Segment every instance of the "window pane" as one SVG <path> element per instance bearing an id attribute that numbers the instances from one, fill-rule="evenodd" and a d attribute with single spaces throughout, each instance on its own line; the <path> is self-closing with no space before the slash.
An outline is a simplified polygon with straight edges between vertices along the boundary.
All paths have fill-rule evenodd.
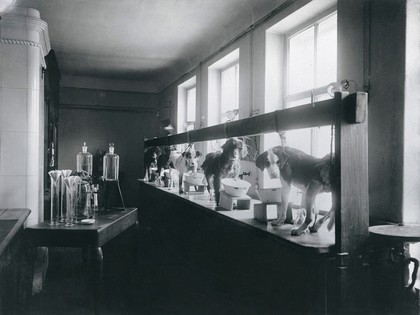
<path id="1" fill-rule="evenodd" d="M 225 70 L 221 72 L 221 122 L 227 122 L 228 118 L 226 113 L 235 109 L 238 109 L 239 91 L 239 66 L 237 63 L 236 65 Z M 237 119 L 238 117 L 234 118 Z"/>
<path id="2" fill-rule="evenodd" d="M 196 89 L 195 87 L 188 90 L 187 91 L 187 122 L 195 121 L 196 111 Z"/>
<path id="3" fill-rule="evenodd" d="M 320 23 L 318 29 L 317 54 L 317 68 L 316 87 L 326 85 L 337 80 L 337 16 L 335 13 L 334 15 Z"/>
<path id="4" fill-rule="evenodd" d="M 288 71 L 288 94 L 292 94 L 310 89 L 314 86 L 314 27 L 310 27 L 310 28 L 294 36 L 289 39 Z"/>

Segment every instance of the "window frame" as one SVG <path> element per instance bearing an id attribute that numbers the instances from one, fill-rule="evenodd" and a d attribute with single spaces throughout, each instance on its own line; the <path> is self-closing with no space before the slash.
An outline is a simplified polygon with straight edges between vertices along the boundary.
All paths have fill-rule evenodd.
<path id="1" fill-rule="evenodd" d="M 283 64 L 285 65 L 282 90 L 284 91 L 282 105 L 283 103 L 283 108 L 289 108 L 294 106 L 287 106 L 290 102 L 302 100 L 309 97 L 310 102 L 315 102 L 328 95 L 326 91 L 327 91 L 328 84 L 323 86 L 315 87 L 309 90 L 302 91 L 288 95 L 288 89 L 290 70 L 289 64 L 290 48 L 290 39 L 295 36 L 299 35 L 313 26 L 314 28 L 314 78 L 316 78 L 317 68 L 317 46 L 319 35 L 319 24 L 334 16 L 337 16 L 337 9 L 334 7 L 314 17 L 298 26 L 283 34 L 285 41 L 283 56 Z M 331 82 L 337 82 L 337 75 L 335 80 Z"/>

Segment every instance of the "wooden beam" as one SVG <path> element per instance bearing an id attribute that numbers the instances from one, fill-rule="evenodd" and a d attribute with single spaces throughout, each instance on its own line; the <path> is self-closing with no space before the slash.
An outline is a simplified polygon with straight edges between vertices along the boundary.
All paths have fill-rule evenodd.
<path id="1" fill-rule="evenodd" d="M 225 138 L 247 136 L 282 131 L 323 126 L 333 124 L 335 119 L 334 112 L 334 99 L 332 99 L 281 110 L 259 115 L 252 117 L 187 132 L 163 137 L 145 140 L 145 147 L 199 142 Z"/>

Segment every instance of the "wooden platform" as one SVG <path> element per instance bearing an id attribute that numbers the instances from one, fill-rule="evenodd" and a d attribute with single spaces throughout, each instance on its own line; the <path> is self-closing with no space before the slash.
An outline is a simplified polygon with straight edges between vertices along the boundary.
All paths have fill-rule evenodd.
<path id="1" fill-rule="evenodd" d="M 254 219 L 253 208 L 253 203 L 260 203 L 256 199 L 251 200 L 251 205 L 250 210 L 237 210 L 229 211 L 217 206 L 214 200 L 210 200 L 208 193 L 200 195 L 192 195 L 180 194 L 176 191 L 163 187 L 157 187 L 154 183 L 149 183 L 139 180 L 140 184 L 147 190 L 151 189 L 161 191 L 183 200 L 190 202 L 196 206 L 197 210 L 210 211 L 217 216 L 221 216 L 229 221 L 233 224 L 241 226 L 247 229 L 251 232 L 257 233 L 261 233 L 261 236 L 271 238 L 275 240 L 288 243 L 291 246 L 307 251 L 311 251 L 323 254 L 332 252 L 335 244 L 335 230 L 328 231 L 325 223 L 317 233 L 305 234 L 298 236 L 291 236 L 291 230 L 294 225 L 272 226 L 269 222 L 263 223 Z"/>

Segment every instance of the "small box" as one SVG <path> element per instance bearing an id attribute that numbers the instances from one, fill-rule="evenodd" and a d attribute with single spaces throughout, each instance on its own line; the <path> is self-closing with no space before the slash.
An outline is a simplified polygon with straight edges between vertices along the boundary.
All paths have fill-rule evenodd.
<path id="1" fill-rule="evenodd" d="M 204 194 L 205 189 L 206 185 L 200 184 L 202 185 L 192 185 L 189 183 L 185 181 L 184 180 L 184 185 L 185 193 L 190 195 L 203 194 Z"/>
<path id="2" fill-rule="evenodd" d="M 271 220 L 277 219 L 277 208 L 281 205 L 277 203 L 269 204 L 261 203 L 259 204 L 254 204 L 254 219 L 255 219 L 261 222 L 267 222 Z"/>
<path id="3" fill-rule="evenodd" d="M 224 190 L 220 190 L 220 198 L 219 203 L 220 207 L 232 211 L 236 203 L 236 206 L 237 210 L 246 210 L 250 209 L 251 199 L 252 198 L 246 195 L 241 197 L 235 197 L 228 195 Z"/>

